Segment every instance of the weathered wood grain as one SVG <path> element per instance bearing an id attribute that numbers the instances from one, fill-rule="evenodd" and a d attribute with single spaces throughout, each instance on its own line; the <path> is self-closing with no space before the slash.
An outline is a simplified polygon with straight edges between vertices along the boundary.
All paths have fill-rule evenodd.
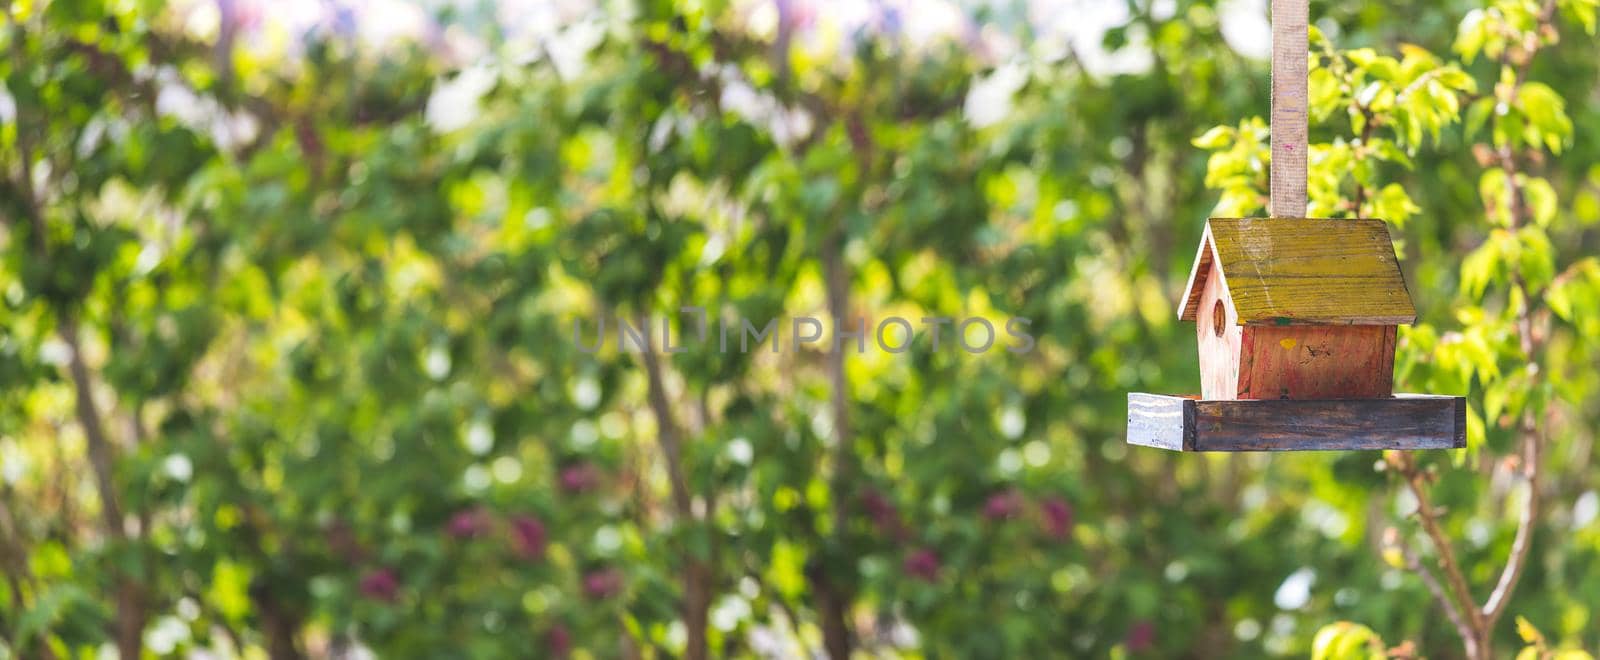
<path id="1" fill-rule="evenodd" d="M 1207 233 L 1240 324 L 1270 324 L 1393 325 L 1413 323 L 1416 313 L 1402 275 L 1384 221 L 1368 219 L 1210 219 Z M 1195 310 L 1186 307 L 1182 314 L 1187 321 L 1194 318 Z"/>
<path id="2" fill-rule="evenodd" d="M 1236 397 L 1213 396 L 1208 390 L 1205 395 L 1208 399 L 1236 398 L 1243 399 L 1327 399 L 1388 397 L 1392 392 L 1396 325 L 1329 326 L 1325 325 L 1287 325 L 1283 326 L 1244 326 L 1238 356 Z M 1207 366 L 1202 362 L 1203 376 Z"/>
<path id="3" fill-rule="evenodd" d="M 1253 400 L 1217 401 L 1131 392 L 1129 399 L 1128 443 L 1180 451 L 1285 451 L 1308 450 L 1445 449 L 1465 447 L 1465 399 L 1461 397 L 1406 394 L 1374 399 L 1314 400 Z"/>
<path id="4" fill-rule="evenodd" d="M 1127 440 L 1129 444 L 1154 447 L 1176 451 L 1193 451 L 1195 398 L 1139 393 L 1129 393 L 1128 398 L 1128 415 Z"/>
<path id="5" fill-rule="evenodd" d="M 1305 215 L 1307 202 L 1308 102 L 1308 0 L 1272 0 L 1270 12 L 1271 38 L 1271 102 L 1270 113 L 1269 214 L 1274 217 L 1296 218 Z"/>

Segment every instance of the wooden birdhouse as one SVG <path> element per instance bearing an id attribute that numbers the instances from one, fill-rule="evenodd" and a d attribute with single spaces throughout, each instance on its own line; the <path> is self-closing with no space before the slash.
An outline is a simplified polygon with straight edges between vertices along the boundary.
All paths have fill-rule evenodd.
<path id="1" fill-rule="evenodd" d="M 1355 449 L 1439 449 L 1465 446 L 1465 400 L 1461 397 L 1392 393 L 1397 326 L 1414 322 L 1416 314 L 1384 221 L 1368 219 L 1209 219 L 1178 310 L 1179 318 L 1195 322 L 1202 382 L 1201 397 L 1129 393 L 1128 443 L 1181 451 L 1340 450 Z"/>
<path id="2" fill-rule="evenodd" d="M 1384 221 L 1372 219 L 1212 219 L 1208 222 L 1178 310 L 1181 320 L 1196 322 L 1203 397 L 1209 400 L 1262 399 L 1339 399 L 1388 397 L 1392 391 L 1397 324 L 1412 324 L 1416 316 Z"/>
<path id="3" fill-rule="evenodd" d="M 1411 324 L 1417 317 L 1384 222 L 1371 219 L 1303 220 L 1307 205 L 1308 3 L 1304 0 L 1272 0 L 1272 70 L 1268 218 L 1209 220 L 1179 306 L 1179 318 L 1196 322 L 1203 396 L 1129 392 L 1127 443 L 1176 451 L 1399 450 L 1459 448 L 1465 446 L 1466 404 L 1461 396 L 1392 393 L 1398 324 Z"/>

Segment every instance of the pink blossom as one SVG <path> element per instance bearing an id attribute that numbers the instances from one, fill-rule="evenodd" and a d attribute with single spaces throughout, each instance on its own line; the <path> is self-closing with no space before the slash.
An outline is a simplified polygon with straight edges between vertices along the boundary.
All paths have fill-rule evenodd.
<path id="1" fill-rule="evenodd" d="M 931 549 L 920 548 L 908 553 L 903 562 L 903 571 L 910 576 L 929 582 L 937 580 L 941 565 L 941 560 Z"/>
<path id="2" fill-rule="evenodd" d="M 904 530 L 901 524 L 900 516 L 897 507 L 877 490 L 867 489 L 861 496 L 862 506 L 880 534 L 887 537 L 898 539 L 904 537 Z"/>
<path id="3" fill-rule="evenodd" d="M 447 533 L 451 536 L 457 538 L 470 538 L 479 536 L 488 531 L 492 521 L 489 512 L 479 507 L 475 507 L 456 512 L 450 519 L 447 526 Z"/>
<path id="4" fill-rule="evenodd" d="M 552 657 L 566 657 L 570 652 L 572 644 L 571 633 L 565 625 L 558 623 L 550 628 L 546 635 L 546 647 Z"/>
<path id="5" fill-rule="evenodd" d="M 1138 653 L 1150 650 L 1155 644 L 1155 628 L 1153 623 L 1148 620 L 1140 619 L 1133 624 L 1126 635 L 1125 642 L 1128 652 Z"/>
<path id="6" fill-rule="evenodd" d="M 1042 521 L 1045 532 L 1056 539 L 1065 539 L 1071 534 L 1074 518 L 1074 512 L 1072 506 L 1065 499 L 1058 497 L 1053 497 L 1042 501 L 1041 506 Z"/>
<path id="7" fill-rule="evenodd" d="M 517 515 L 510 519 L 511 530 L 516 552 L 526 560 L 538 560 L 543 558 L 547 541 L 547 531 L 543 523 L 537 518 L 530 515 Z"/>
<path id="8" fill-rule="evenodd" d="M 1020 513 L 1024 505 L 1023 495 L 1015 489 L 1008 489 L 988 496 L 983 509 L 983 516 L 991 520 L 1009 519 Z"/>
<path id="9" fill-rule="evenodd" d="M 568 466 L 560 470 L 559 481 L 561 489 L 570 493 L 583 493 L 594 489 L 600 484 L 601 472 L 592 464 L 585 462 Z"/>
<path id="10" fill-rule="evenodd" d="M 395 572 L 389 568 L 380 568 L 368 572 L 360 578 L 358 588 L 359 592 L 365 597 L 380 601 L 393 602 L 399 597 L 399 580 Z"/>
<path id="11" fill-rule="evenodd" d="M 608 567 L 587 572 L 583 578 L 583 588 L 586 595 L 594 599 L 602 599 L 614 596 L 621 591 L 623 584 L 623 577 L 620 571 L 613 568 Z"/>

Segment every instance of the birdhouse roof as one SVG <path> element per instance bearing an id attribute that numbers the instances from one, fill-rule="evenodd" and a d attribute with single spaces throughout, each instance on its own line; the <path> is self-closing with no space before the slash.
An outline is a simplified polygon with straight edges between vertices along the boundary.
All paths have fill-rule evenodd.
<path id="1" fill-rule="evenodd" d="M 1414 323 L 1416 312 L 1402 275 L 1385 222 L 1377 219 L 1217 218 L 1209 219 L 1179 310 L 1180 320 L 1195 320 L 1211 263 L 1217 263 L 1240 324 L 1270 324 L 1394 325 Z"/>

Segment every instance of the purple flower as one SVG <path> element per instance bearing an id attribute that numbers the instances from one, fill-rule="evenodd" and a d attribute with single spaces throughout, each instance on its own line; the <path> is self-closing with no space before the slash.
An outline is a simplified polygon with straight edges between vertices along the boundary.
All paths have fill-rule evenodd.
<path id="1" fill-rule="evenodd" d="M 547 541 L 547 530 L 539 519 L 530 515 L 519 515 L 511 518 L 510 522 L 512 535 L 517 554 L 523 558 L 531 561 L 538 560 L 543 558 Z"/>
<path id="2" fill-rule="evenodd" d="M 623 584 L 623 576 L 619 571 L 613 568 L 608 567 L 588 572 L 583 577 L 583 589 L 586 595 L 593 599 L 602 599 L 612 597 L 621 591 Z"/>
<path id="3" fill-rule="evenodd" d="M 394 602 L 399 596 L 399 579 L 393 570 L 389 568 L 380 568 L 368 572 L 359 579 L 358 591 L 365 597 L 386 602 Z"/>
<path id="4" fill-rule="evenodd" d="M 1064 498 L 1054 497 L 1042 501 L 1041 506 L 1041 513 L 1045 532 L 1056 539 L 1065 539 L 1071 534 L 1074 518 L 1073 508 Z"/>
<path id="5" fill-rule="evenodd" d="M 1155 638 L 1155 628 L 1153 623 L 1148 620 L 1141 619 L 1135 622 L 1130 628 L 1124 641 L 1129 652 L 1138 653 L 1149 650 L 1154 646 Z"/>
<path id="6" fill-rule="evenodd" d="M 492 521 L 488 512 L 480 507 L 475 507 L 456 512 L 450 519 L 447 526 L 447 532 L 450 536 L 460 539 L 476 537 L 481 535 L 488 531 Z"/>
<path id="7" fill-rule="evenodd" d="M 904 532 L 897 507 L 877 490 L 867 489 L 861 497 L 863 508 L 880 534 L 884 536 L 897 539 L 902 537 Z"/>
<path id="8" fill-rule="evenodd" d="M 562 469 L 559 475 L 559 481 L 561 489 L 570 493 L 582 493 L 592 490 L 599 485 L 601 473 L 594 465 L 585 462 L 571 465 Z"/>
<path id="9" fill-rule="evenodd" d="M 559 658 L 565 657 L 569 654 L 572 644 L 571 634 L 565 625 L 559 623 L 552 626 L 546 634 L 546 647 L 551 656 Z"/>
<path id="10" fill-rule="evenodd" d="M 903 571 L 910 576 L 929 582 L 936 582 L 941 566 L 941 561 L 937 554 L 927 548 L 920 548 L 910 552 L 903 561 Z"/>
<path id="11" fill-rule="evenodd" d="M 983 516 L 988 519 L 993 520 L 1009 519 L 1020 513 L 1024 505 L 1024 499 L 1021 493 L 1014 489 L 1008 489 L 989 496 L 983 508 Z"/>
<path id="12" fill-rule="evenodd" d="M 869 515 L 875 518 L 885 515 L 892 515 L 894 512 L 894 506 L 879 491 L 872 489 L 866 489 L 861 497 L 863 507 Z"/>

